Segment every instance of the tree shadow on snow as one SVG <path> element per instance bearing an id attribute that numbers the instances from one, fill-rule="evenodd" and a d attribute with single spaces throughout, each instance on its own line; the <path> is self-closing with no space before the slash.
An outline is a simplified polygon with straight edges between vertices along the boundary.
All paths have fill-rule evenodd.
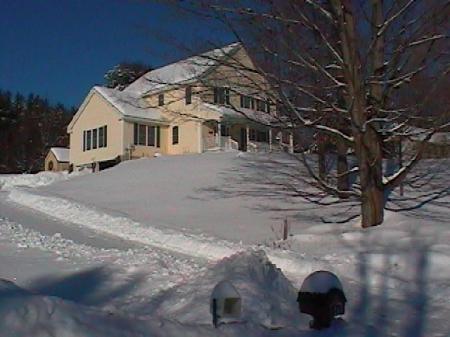
<path id="1" fill-rule="evenodd" d="M 124 298 L 141 284 L 145 281 L 145 273 L 140 273 L 128 274 L 124 275 L 123 272 L 119 272 L 113 268 L 102 266 L 99 266 L 61 277 L 43 277 L 34 281 L 30 287 L 32 291 L 42 295 L 53 296 L 85 305 L 102 307 L 101 306 L 113 303 Z"/>

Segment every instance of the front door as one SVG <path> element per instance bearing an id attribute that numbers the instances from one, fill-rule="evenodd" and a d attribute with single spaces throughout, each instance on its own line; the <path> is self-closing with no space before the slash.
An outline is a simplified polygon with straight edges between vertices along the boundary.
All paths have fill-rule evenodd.
<path id="1" fill-rule="evenodd" d="M 245 152 L 247 151 L 247 132 L 246 128 L 241 128 L 240 133 L 240 139 L 239 146 L 239 150 Z"/>

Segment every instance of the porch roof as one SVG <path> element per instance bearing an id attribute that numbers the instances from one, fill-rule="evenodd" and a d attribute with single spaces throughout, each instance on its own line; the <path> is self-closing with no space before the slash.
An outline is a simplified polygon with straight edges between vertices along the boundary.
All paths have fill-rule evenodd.
<path id="1" fill-rule="evenodd" d="M 237 108 L 233 107 L 221 106 L 209 103 L 202 103 L 207 108 L 219 112 L 222 116 L 222 121 L 248 122 L 246 123 L 251 122 L 269 127 L 270 126 L 274 126 L 280 122 L 276 117 L 271 115 L 268 113 L 245 108 Z"/>

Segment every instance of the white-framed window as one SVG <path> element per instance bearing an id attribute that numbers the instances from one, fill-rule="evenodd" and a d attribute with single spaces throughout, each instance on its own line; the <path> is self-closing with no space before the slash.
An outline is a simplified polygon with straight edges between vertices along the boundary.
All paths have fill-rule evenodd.
<path id="1" fill-rule="evenodd" d="M 101 127 L 89 130 L 84 130 L 83 133 L 83 151 L 87 151 L 92 150 L 99 148 L 103 148 L 107 146 L 107 127 L 106 125 Z"/>
<path id="2" fill-rule="evenodd" d="M 138 145 L 146 145 L 146 132 L 147 126 L 145 125 L 139 125 L 138 132 L 139 130 L 138 139 Z"/>
<path id="3" fill-rule="evenodd" d="M 97 137 L 98 133 L 98 129 L 93 129 L 92 132 L 92 149 L 96 149 L 98 145 L 98 141 Z"/>
<path id="4" fill-rule="evenodd" d="M 160 147 L 160 126 L 154 126 L 142 124 L 134 123 L 134 145 Z"/>
<path id="5" fill-rule="evenodd" d="M 221 87 L 215 87 L 214 90 L 214 103 L 216 104 L 229 105 L 230 103 L 230 90 L 229 88 Z"/>
<path id="6" fill-rule="evenodd" d="M 92 136 L 91 137 L 92 133 L 92 130 L 88 130 L 86 133 L 86 151 L 91 150 Z"/>
<path id="7" fill-rule="evenodd" d="M 249 96 L 240 94 L 240 104 L 241 108 L 248 108 L 248 109 L 252 108 L 252 98 Z"/>
<path id="8" fill-rule="evenodd" d="M 187 86 L 185 89 L 185 104 L 188 105 L 192 103 L 192 88 L 191 86 Z"/>
<path id="9" fill-rule="evenodd" d="M 172 129 L 172 144 L 175 145 L 179 143 L 179 128 L 178 126 L 174 126 Z"/>

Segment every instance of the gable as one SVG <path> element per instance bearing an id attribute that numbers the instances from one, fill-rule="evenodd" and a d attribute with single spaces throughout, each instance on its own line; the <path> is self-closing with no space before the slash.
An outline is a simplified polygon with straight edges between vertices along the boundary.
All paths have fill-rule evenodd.
<path id="1" fill-rule="evenodd" d="M 94 86 L 94 88 L 92 88 L 87 96 L 73 117 L 71 121 L 68 125 L 67 128 L 67 133 L 71 133 L 73 128 L 85 110 L 92 101 L 92 100 L 94 96 L 99 99 L 104 100 L 106 104 L 108 102 L 96 91 Z M 121 115 L 119 111 L 111 105 L 112 109 L 113 109 L 119 118 Z"/>

